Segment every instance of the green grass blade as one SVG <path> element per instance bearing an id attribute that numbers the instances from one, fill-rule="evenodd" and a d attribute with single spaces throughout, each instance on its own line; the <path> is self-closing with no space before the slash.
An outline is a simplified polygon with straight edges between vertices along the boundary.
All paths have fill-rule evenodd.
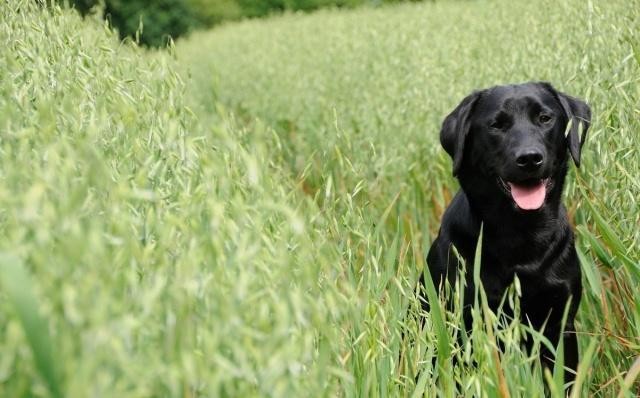
<path id="1" fill-rule="evenodd" d="M 424 286 L 427 294 L 427 298 L 430 304 L 430 311 L 431 319 L 438 343 L 437 362 L 440 374 L 439 379 L 443 385 L 445 392 L 451 390 L 452 380 L 448 380 L 451 373 L 451 357 L 450 336 L 445 321 L 445 315 L 440 305 L 439 296 L 433 283 L 430 273 L 425 278 Z M 428 273 L 428 267 L 424 271 Z"/>
<path id="2" fill-rule="evenodd" d="M 591 215 L 593 216 L 598 230 L 602 236 L 603 240 L 611 250 L 615 258 L 617 258 L 628 267 L 630 271 L 640 278 L 640 263 L 629 258 L 628 254 L 628 250 L 612 226 L 607 222 L 602 214 L 596 208 L 590 199 L 586 194 L 583 187 L 579 186 L 584 198 L 586 198 L 585 202 L 590 210 Z"/>
<path id="3" fill-rule="evenodd" d="M 28 274 L 20 259 L 12 254 L 0 253 L 0 283 L 21 322 L 24 332 L 31 348 L 37 369 L 49 389 L 51 396 L 57 398 L 63 396 L 61 387 L 52 353 L 52 345 L 46 322 L 39 313 L 37 303 L 33 293 L 32 283 Z"/>
<path id="4" fill-rule="evenodd" d="M 636 380 L 640 374 L 640 356 L 637 356 L 633 364 L 625 376 L 624 380 L 623 385 L 618 395 L 618 398 L 622 398 L 625 394 L 631 392 L 633 386 Z"/>
<path id="5" fill-rule="evenodd" d="M 581 269 L 586 279 L 591 292 L 595 296 L 600 296 L 602 287 L 600 275 L 596 266 L 587 256 L 582 250 L 579 245 L 576 245 L 576 249 L 579 260 L 580 261 Z"/>
<path id="6" fill-rule="evenodd" d="M 587 374 L 591 371 L 593 359 L 597 348 L 600 343 L 599 339 L 595 338 L 591 340 L 591 341 L 586 351 L 582 357 L 579 365 L 574 385 L 572 387 L 571 398 L 577 398 L 581 396 L 582 387 L 584 383 L 587 378 Z"/>

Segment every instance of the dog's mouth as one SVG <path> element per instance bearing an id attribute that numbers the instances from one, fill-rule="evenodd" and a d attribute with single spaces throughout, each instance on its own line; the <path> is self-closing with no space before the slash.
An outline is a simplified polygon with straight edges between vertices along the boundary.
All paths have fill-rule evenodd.
<path id="1" fill-rule="evenodd" d="M 506 182 L 501 178 L 499 176 L 499 184 L 504 191 L 511 197 L 519 209 L 531 211 L 540 209 L 544 204 L 547 193 L 550 189 L 553 181 L 549 178 L 541 179 L 531 179 L 517 182 Z"/>

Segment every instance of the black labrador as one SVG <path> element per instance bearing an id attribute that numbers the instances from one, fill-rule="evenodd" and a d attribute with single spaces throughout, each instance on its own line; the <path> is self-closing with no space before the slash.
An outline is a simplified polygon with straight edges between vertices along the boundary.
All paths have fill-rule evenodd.
<path id="1" fill-rule="evenodd" d="M 469 307 L 473 305 L 474 289 L 472 268 L 481 225 L 483 229 L 480 277 L 487 296 L 489 306 L 495 311 L 516 274 L 521 284 L 521 306 L 522 322 L 540 330 L 544 325 L 544 334 L 555 346 L 559 342 L 562 321 L 567 303 L 569 308 L 563 335 L 565 366 L 575 372 L 578 362 L 578 349 L 574 321 L 581 294 L 581 272 L 574 244 L 574 237 L 561 197 L 570 154 L 576 166 L 580 166 L 580 155 L 592 113 L 587 103 L 555 90 L 549 83 L 540 82 L 514 85 L 498 86 L 475 92 L 465 98 L 444 120 L 440 134 L 441 144 L 453 160 L 453 174 L 458 178 L 461 187 L 444 214 L 439 234 L 428 252 L 427 263 L 436 288 L 441 287 L 446 279 L 454 287 L 460 264 L 452 246 L 465 261 L 466 266 L 463 316 L 468 330 L 471 322 Z M 543 366 L 552 369 L 554 360 L 551 353 L 543 348 L 541 358 Z M 572 371 L 567 371 L 564 380 L 572 380 L 574 376 Z M 424 308 L 428 310 L 428 303 L 422 299 Z"/>

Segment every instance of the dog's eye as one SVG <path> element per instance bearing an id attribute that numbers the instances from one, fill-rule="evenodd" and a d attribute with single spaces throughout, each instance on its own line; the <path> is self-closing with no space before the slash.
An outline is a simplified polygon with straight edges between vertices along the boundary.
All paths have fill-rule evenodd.
<path id="1" fill-rule="evenodd" d="M 494 120 L 489 124 L 490 128 L 497 130 L 503 130 L 506 126 L 507 125 L 506 121 L 502 118 L 499 118 Z"/>
<path id="2" fill-rule="evenodd" d="M 538 117 L 538 121 L 542 124 L 548 124 L 550 121 L 551 123 L 552 118 L 551 116 L 544 114 L 540 114 Z"/>
<path id="3" fill-rule="evenodd" d="M 490 129 L 501 131 L 507 130 L 511 125 L 513 121 L 510 115 L 503 112 L 499 112 L 490 122 L 489 125 Z"/>

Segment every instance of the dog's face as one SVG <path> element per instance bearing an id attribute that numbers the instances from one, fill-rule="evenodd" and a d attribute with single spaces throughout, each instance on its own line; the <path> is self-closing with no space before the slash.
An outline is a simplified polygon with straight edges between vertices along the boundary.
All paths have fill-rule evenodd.
<path id="1" fill-rule="evenodd" d="M 441 143 L 453 160 L 454 175 L 469 177 L 475 180 L 482 179 L 484 184 L 496 189 L 510 199 L 517 208 L 523 211 L 534 211 L 542 208 L 555 184 L 561 185 L 566 171 L 567 153 L 569 152 L 578 167 L 580 163 L 580 153 L 590 121 L 590 109 L 584 102 L 559 92 L 546 83 L 528 83 L 520 85 L 498 86 L 471 94 L 445 119 L 441 132 Z"/>

